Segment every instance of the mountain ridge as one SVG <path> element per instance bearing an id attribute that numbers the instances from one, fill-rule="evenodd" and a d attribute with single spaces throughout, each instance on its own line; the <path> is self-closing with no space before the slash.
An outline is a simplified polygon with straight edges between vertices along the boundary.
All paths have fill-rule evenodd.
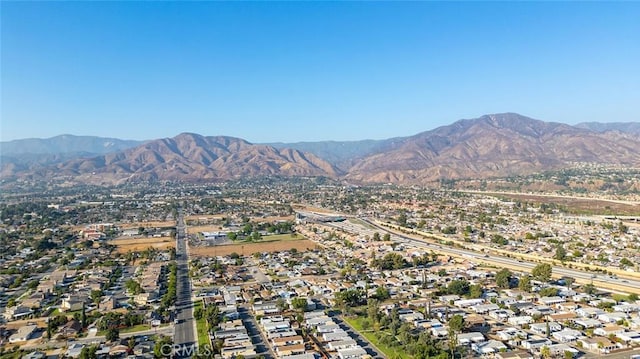
<path id="1" fill-rule="evenodd" d="M 287 176 L 323 176 L 343 179 L 355 183 L 388 182 L 413 184 L 434 181 L 445 178 L 481 178 L 524 174 L 566 167 L 579 163 L 608 164 L 640 166 L 640 136 L 618 130 L 599 132 L 562 123 L 541 121 L 514 113 L 485 115 L 474 119 L 464 119 L 407 137 L 397 137 L 384 140 L 301 142 L 296 143 L 254 144 L 240 138 L 225 136 L 204 136 L 192 133 L 182 133 L 174 137 L 148 141 L 131 148 L 90 157 L 63 159 L 51 164 L 33 163 L 27 166 L 12 162 L 3 161 L 0 176 L 6 178 L 49 178 L 64 177 L 82 181 L 100 180 L 107 182 L 163 180 L 205 181 L 266 175 Z"/>

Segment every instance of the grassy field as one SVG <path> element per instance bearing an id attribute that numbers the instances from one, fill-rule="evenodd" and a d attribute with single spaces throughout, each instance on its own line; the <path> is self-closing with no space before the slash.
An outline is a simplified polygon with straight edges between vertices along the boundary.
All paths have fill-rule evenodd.
<path id="1" fill-rule="evenodd" d="M 196 321 L 197 332 L 198 338 L 198 347 L 202 347 L 206 345 L 210 345 L 210 342 L 208 332 L 208 326 L 205 318 L 204 317 Z M 203 304 L 202 301 L 199 301 L 194 304 L 194 310 L 197 308 L 202 308 Z"/>
<path id="2" fill-rule="evenodd" d="M 372 330 L 363 330 L 362 325 L 362 321 L 365 317 L 343 317 L 344 320 L 363 336 L 378 349 L 384 353 L 387 358 L 394 358 L 409 359 L 412 357 L 400 348 L 392 348 L 381 344 L 375 335 L 375 332 Z"/>

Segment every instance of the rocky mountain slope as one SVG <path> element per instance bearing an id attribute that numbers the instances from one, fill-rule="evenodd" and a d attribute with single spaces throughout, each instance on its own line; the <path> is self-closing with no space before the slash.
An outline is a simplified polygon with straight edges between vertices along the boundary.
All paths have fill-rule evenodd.
<path id="1" fill-rule="evenodd" d="M 620 165 L 632 167 L 640 167 L 640 136 L 616 131 L 599 132 L 559 123 L 543 122 L 512 113 L 484 115 L 478 119 L 463 120 L 409 137 L 372 141 L 330 142 L 258 145 L 233 137 L 207 137 L 195 134 L 184 133 L 175 137 L 151 141 L 125 150 L 94 156 L 65 160 L 64 155 L 57 159 L 60 163 L 46 166 L 44 162 L 30 164 L 3 162 L 0 176 L 4 179 L 15 178 L 38 179 L 63 178 L 95 183 L 115 183 L 125 181 L 172 180 L 183 181 L 206 181 L 271 175 L 282 176 L 321 176 L 340 178 L 355 183 L 390 182 L 412 184 L 450 178 L 484 178 L 526 174 L 586 164 Z"/>
<path id="2" fill-rule="evenodd" d="M 195 134 L 184 133 L 172 138 L 168 138 L 151 141 L 139 146 L 122 151 L 89 158 L 76 159 L 52 166 L 46 167 L 20 175 L 32 178 L 71 178 L 75 180 L 93 183 L 114 183 L 129 181 L 176 180 L 183 181 L 205 181 L 268 175 L 293 176 L 327 176 L 336 177 L 340 174 L 331 164 L 313 155 L 290 149 L 276 149 L 270 146 L 254 145 L 244 140 L 230 137 L 207 137 Z"/>

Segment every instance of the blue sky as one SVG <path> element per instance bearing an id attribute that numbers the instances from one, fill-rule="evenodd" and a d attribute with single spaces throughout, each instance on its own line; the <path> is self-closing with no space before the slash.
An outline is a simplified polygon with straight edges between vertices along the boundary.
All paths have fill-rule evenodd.
<path id="1" fill-rule="evenodd" d="M 571 123 L 587 121 L 640 121 L 640 2 L 5 2 L 1 2 L 1 140 L 53 136 L 65 133 L 134 139 L 170 138 L 182 132 L 237 136 L 253 142 L 380 139 L 414 134 L 465 118 L 475 118 L 487 113 L 516 112 L 541 120 Z"/>

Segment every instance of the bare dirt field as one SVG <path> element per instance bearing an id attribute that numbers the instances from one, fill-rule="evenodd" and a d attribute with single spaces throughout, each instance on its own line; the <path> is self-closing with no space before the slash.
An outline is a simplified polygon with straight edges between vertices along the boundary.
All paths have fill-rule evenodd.
<path id="1" fill-rule="evenodd" d="M 603 199 L 596 199 L 568 197 L 541 196 L 524 194 L 499 194 L 499 196 L 536 203 L 553 203 L 562 206 L 575 213 L 601 215 L 640 215 L 640 206 L 636 205 Z"/>
<path id="2" fill-rule="evenodd" d="M 172 237 L 146 238 L 130 238 L 116 239 L 109 242 L 109 243 L 117 246 L 117 252 L 122 253 L 132 252 L 139 251 L 143 251 L 149 248 L 161 249 L 175 248 L 175 241 Z"/>
<path id="3" fill-rule="evenodd" d="M 160 227 L 158 228 L 167 227 L 175 227 L 176 224 L 175 221 L 146 221 L 148 222 L 143 222 L 125 223 L 120 225 L 122 229 L 138 228 L 140 227 L 149 228 L 153 228 Z"/>
<path id="4" fill-rule="evenodd" d="M 249 255 L 256 253 L 285 251 L 294 248 L 299 251 L 304 251 L 316 248 L 317 244 L 307 239 L 301 239 L 297 240 L 289 240 L 234 244 L 213 246 L 189 247 L 189 255 L 197 257 L 207 257 L 228 255 L 234 252 L 243 255 Z"/>
<path id="5" fill-rule="evenodd" d="M 223 231 L 223 227 L 216 225 L 200 225 L 196 226 L 187 226 L 187 232 L 191 234 L 196 234 L 202 232 L 212 232 Z"/>

